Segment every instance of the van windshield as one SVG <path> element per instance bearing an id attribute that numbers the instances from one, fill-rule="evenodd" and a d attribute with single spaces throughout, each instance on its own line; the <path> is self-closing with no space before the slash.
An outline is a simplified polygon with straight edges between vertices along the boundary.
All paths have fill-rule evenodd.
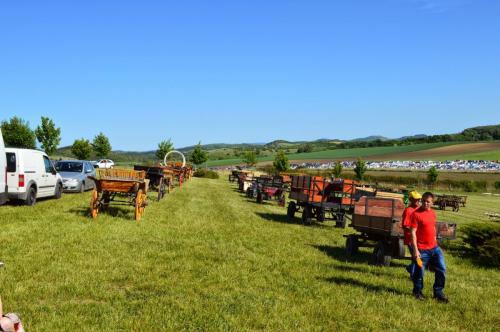
<path id="1" fill-rule="evenodd" d="M 55 167 L 58 172 L 74 172 L 81 173 L 83 169 L 83 163 L 81 162 L 57 162 Z"/>

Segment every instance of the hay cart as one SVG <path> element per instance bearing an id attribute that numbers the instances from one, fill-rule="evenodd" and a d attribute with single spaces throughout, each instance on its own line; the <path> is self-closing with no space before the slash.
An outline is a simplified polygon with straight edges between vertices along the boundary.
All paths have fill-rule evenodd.
<path id="1" fill-rule="evenodd" d="M 245 172 L 240 170 L 232 170 L 228 178 L 229 182 L 234 182 L 238 181 L 240 175 L 243 175 L 248 176 L 249 174 L 249 172 Z"/>
<path id="2" fill-rule="evenodd" d="M 96 176 L 92 178 L 95 182 L 95 189 L 93 190 L 90 205 L 90 213 L 92 218 L 96 218 L 99 212 L 107 209 L 111 204 L 116 205 L 125 205 L 132 206 L 136 209 L 134 216 L 137 221 L 141 219 L 147 204 L 147 192 L 149 180 L 146 179 L 146 172 L 142 171 L 136 171 L 124 169 L 98 169 Z M 122 198 L 122 200 L 118 200 L 115 198 Z"/>
<path id="3" fill-rule="evenodd" d="M 406 249 L 404 243 L 404 235 L 402 225 L 402 216 L 405 206 L 402 199 L 387 198 L 379 197 L 362 197 L 355 204 L 354 211 L 350 226 L 359 232 L 357 234 L 345 235 L 346 239 L 346 256 L 351 256 L 358 252 L 360 247 L 374 247 L 372 258 L 372 263 L 378 265 L 389 266 L 392 258 L 406 259 Z M 437 228 L 438 240 L 448 239 L 452 239 L 456 238 L 456 224 L 444 222 L 437 222 Z"/>
<path id="4" fill-rule="evenodd" d="M 291 179 L 291 185 L 289 199 L 291 200 L 288 205 L 287 215 L 290 220 L 294 217 L 296 212 L 302 211 L 302 222 L 305 224 L 311 224 L 313 218 L 321 222 L 328 220 L 334 220 L 337 227 L 345 227 L 347 214 L 351 214 L 354 206 L 356 187 L 358 183 L 352 180 L 336 179 L 329 179 L 317 176 L 298 176 L 294 175 Z"/>
<path id="5" fill-rule="evenodd" d="M 149 187 L 153 190 L 157 191 L 157 198 L 158 202 L 165 194 L 170 192 L 172 186 L 173 180 L 173 175 L 169 172 L 162 166 L 152 166 L 134 165 L 134 171 L 142 171 L 146 172 L 146 177 L 149 181 Z"/>

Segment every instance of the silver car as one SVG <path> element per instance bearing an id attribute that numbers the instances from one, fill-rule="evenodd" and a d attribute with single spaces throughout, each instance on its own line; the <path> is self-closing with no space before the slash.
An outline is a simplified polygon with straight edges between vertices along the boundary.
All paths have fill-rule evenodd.
<path id="1" fill-rule="evenodd" d="M 86 190 L 94 188 L 95 184 L 93 180 L 88 177 L 95 177 L 96 173 L 94 168 L 92 164 L 87 161 L 75 160 L 60 160 L 62 161 L 57 161 L 55 166 L 57 171 L 59 172 L 63 180 L 63 190 L 66 192 L 83 192 Z"/>

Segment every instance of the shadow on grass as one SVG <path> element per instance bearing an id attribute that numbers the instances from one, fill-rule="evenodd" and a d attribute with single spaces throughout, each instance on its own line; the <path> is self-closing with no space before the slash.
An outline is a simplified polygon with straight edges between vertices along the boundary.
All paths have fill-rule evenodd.
<path id="1" fill-rule="evenodd" d="M 341 277 L 331 277 L 327 278 L 321 278 L 322 280 L 339 285 L 345 285 L 357 287 L 373 292 L 382 293 L 392 293 L 398 295 L 407 295 L 407 293 L 401 291 L 395 288 L 389 287 L 382 285 L 377 285 L 368 283 L 351 278 Z"/>
<path id="2" fill-rule="evenodd" d="M 347 262 L 366 263 L 373 264 L 372 254 L 362 251 L 363 252 L 358 252 L 352 256 L 348 257 L 346 254 L 344 247 L 335 247 L 323 245 L 309 245 L 324 253 L 330 257 L 340 262 Z M 408 265 L 400 262 L 396 262 L 393 260 L 390 267 L 397 267 L 399 268 L 404 267 Z"/>
<path id="3" fill-rule="evenodd" d="M 302 223 L 301 219 L 297 218 L 288 219 L 287 215 L 286 214 L 264 213 L 260 212 L 256 212 L 256 215 L 266 220 L 274 222 L 287 224 L 294 225 L 302 225 Z M 329 228 L 328 227 L 321 224 L 313 223 L 310 225 L 304 225 L 304 227 Z"/>
<path id="4" fill-rule="evenodd" d="M 118 218 L 126 220 L 134 220 L 134 209 L 131 208 L 129 209 L 122 207 L 115 207 L 111 206 L 104 210 L 100 210 L 97 218 L 101 215 L 107 215 Z M 89 208 L 74 208 L 69 210 L 69 212 L 81 216 L 90 218 L 90 212 Z"/>

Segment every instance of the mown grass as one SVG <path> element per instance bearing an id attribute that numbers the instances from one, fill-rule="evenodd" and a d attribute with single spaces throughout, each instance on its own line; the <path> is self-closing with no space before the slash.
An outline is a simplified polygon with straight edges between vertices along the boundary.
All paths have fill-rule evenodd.
<path id="1" fill-rule="evenodd" d="M 35 207 L 3 206 L 0 210 L 2 224 L 0 258 L 7 264 L 0 272 L 1 295 L 4 301 L 4 309 L 21 313 L 28 331 L 81 331 L 244 330 L 417 330 L 438 331 L 495 330 L 499 325 L 500 271 L 476 266 L 471 261 L 446 253 L 449 272 L 447 292 L 451 300 L 450 305 L 440 305 L 430 299 L 420 303 L 411 298 L 411 284 L 404 269 L 405 261 L 395 261 L 394 267 L 382 268 L 368 265 L 369 251 L 364 249 L 354 260 L 347 260 L 344 254 L 344 235 L 353 231 L 334 228 L 329 224 L 306 227 L 286 220 L 284 209 L 271 204 L 258 205 L 239 194 L 224 180 L 194 179 L 159 202 L 151 202 L 141 222 L 133 221 L 131 208 L 115 208 L 93 220 L 86 215 L 90 193 L 64 195 L 62 199 L 39 201 Z M 500 197 L 472 196 L 467 207 L 458 213 L 438 212 L 443 219 L 464 223 L 485 218 L 483 211 L 499 208 Z M 430 296 L 432 275 L 427 273 L 425 293 Z"/>

